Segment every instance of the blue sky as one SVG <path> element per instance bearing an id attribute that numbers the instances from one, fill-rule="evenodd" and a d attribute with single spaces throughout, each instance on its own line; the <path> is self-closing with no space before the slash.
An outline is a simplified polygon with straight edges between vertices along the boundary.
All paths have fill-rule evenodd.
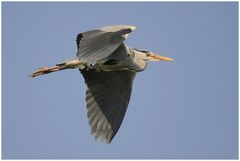
<path id="1" fill-rule="evenodd" d="M 133 2 L 98 3 L 94 2 L 88 3 L 79 2 L 63 3 L 38 3 L 2 2 L 2 9 L 2 158 L 7 159 L 124 159 L 206 159 L 230 159 L 238 157 L 238 89 L 238 24 L 238 2 L 226 2 L 182 3 L 170 2 L 139 3 Z M 175 62 L 151 62 L 145 71 L 138 73 L 134 81 L 133 90 L 129 106 L 123 122 L 119 131 L 110 145 L 95 141 L 91 135 L 86 113 L 85 93 L 86 87 L 83 79 L 78 70 L 71 70 L 54 73 L 34 79 L 26 77 L 39 67 L 54 65 L 67 59 L 75 57 L 76 50 L 75 37 L 80 32 L 114 24 L 128 24 L 138 26 L 136 30 L 130 35 L 126 43 L 131 47 L 150 50 L 161 55 L 175 58 Z"/>

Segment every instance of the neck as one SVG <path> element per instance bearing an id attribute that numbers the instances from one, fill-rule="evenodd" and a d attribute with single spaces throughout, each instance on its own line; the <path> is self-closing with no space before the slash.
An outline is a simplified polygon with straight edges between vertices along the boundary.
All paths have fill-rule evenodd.
<path id="1" fill-rule="evenodd" d="M 147 65 L 147 61 L 145 61 L 141 58 L 141 54 L 144 54 L 132 48 L 129 48 L 129 52 L 132 59 L 135 65 L 138 66 L 140 72 L 141 71 L 145 69 Z"/>

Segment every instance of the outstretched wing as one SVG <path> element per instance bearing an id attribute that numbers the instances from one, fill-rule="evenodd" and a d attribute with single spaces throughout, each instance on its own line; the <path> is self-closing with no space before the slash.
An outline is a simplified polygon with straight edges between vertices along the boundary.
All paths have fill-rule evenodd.
<path id="1" fill-rule="evenodd" d="M 76 39 L 78 50 L 77 55 L 81 60 L 83 62 L 87 63 L 87 65 L 93 65 L 99 60 L 104 58 L 108 56 L 112 53 L 121 45 L 123 41 L 127 38 L 128 34 L 136 28 L 135 26 L 125 25 L 118 25 L 114 26 L 109 26 L 90 31 L 85 32 L 78 34 Z"/>
<path id="2" fill-rule="evenodd" d="M 86 98 L 89 122 L 91 128 L 92 134 L 94 134 L 96 139 L 101 138 L 101 140 L 110 143 L 113 138 L 117 132 L 121 124 L 128 106 L 132 88 L 132 83 L 135 76 L 135 72 L 125 71 L 100 72 L 96 72 L 92 70 L 89 71 L 85 70 L 80 71 L 83 75 L 88 88 L 86 92 Z"/>

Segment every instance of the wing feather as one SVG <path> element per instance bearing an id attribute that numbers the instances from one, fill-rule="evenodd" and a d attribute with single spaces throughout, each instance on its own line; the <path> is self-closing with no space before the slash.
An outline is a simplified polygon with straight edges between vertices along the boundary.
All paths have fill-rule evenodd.
<path id="1" fill-rule="evenodd" d="M 95 135 L 96 139 L 100 138 L 106 142 L 110 143 L 120 127 L 126 111 L 129 101 L 131 93 L 132 86 L 132 82 L 135 76 L 135 73 L 130 71 L 121 71 L 101 72 L 97 72 L 93 70 L 88 71 L 83 69 L 81 72 L 83 75 L 88 88 L 86 92 L 86 98 L 89 122 L 91 129 L 92 134 Z"/>
<path id="2" fill-rule="evenodd" d="M 85 32 L 78 34 L 76 39 L 78 50 L 77 55 L 82 62 L 87 64 L 88 65 L 94 65 L 97 61 L 102 59 L 112 54 L 123 42 L 127 37 L 129 33 L 133 31 L 136 27 L 135 26 L 125 25 L 116 25 L 114 26 L 109 26 L 105 27 L 95 30 Z"/>

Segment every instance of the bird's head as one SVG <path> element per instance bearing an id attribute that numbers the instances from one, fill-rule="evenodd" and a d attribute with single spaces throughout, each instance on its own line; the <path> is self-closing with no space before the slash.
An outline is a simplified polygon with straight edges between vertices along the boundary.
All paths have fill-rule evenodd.
<path id="1" fill-rule="evenodd" d="M 168 57 L 162 56 L 161 56 L 150 51 L 135 49 L 137 51 L 136 55 L 137 53 L 137 57 L 145 61 L 174 61 L 174 59 Z"/>

